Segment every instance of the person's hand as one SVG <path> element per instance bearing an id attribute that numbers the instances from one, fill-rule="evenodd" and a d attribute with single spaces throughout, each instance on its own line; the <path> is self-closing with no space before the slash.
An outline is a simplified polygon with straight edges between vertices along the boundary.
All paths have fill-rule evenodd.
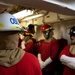
<path id="1" fill-rule="evenodd" d="M 48 58 L 44 61 L 44 67 L 45 67 L 52 62 L 52 59 L 50 57 Z"/>
<path id="2" fill-rule="evenodd" d="M 39 60 L 40 66 L 42 70 L 45 66 L 43 61 L 41 60 Z"/>
<path id="3" fill-rule="evenodd" d="M 45 68 L 46 66 L 52 62 L 52 59 L 50 57 L 48 58 L 44 61 L 40 60 L 39 62 L 40 62 L 41 69 Z"/>
<path id="4" fill-rule="evenodd" d="M 41 58 L 41 54 L 38 54 L 38 58 L 40 65 L 41 69 L 45 68 L 44 67 L 44 63 Z"/>

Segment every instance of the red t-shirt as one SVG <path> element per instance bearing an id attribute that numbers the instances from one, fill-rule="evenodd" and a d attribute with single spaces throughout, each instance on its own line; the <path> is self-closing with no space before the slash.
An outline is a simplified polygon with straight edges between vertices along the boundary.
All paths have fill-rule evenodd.
<path id="1" fill-rule="evenodd" d="M 25 44 L 25 50 L 24 48 L 25 51 L 33 54 L 36 55 L 35 43 L 33 42 L 27 42 L 29 43 Z"/>
<path id="2" fill-rule="evenodd" d="M 36 56 L 37 53 L 35 52 L 37 52 L 35 43 L 33 41 L 32 39 L 32 42 L 29 42 L 25 44 L 23 43 L 25 47 L 25 48 L 22 49 L 25 50 L 27 52 L 34 54 Z M 22 43 L 24 40 L 23 39 L 19 39 L 19 47 L 22 48 Z"/>
<path id="3" fill-rule="evenodd" d="M 70 46 L 66 46 L 62 51 L 60 54 L 59 59 L 62 55 L 66 55 L 71 57 L 75 57 L 75 55 L 72 55 L 69 51 Z M 72 69 L 66 66 L 65 65 L 63 75 L 75 75 L 75 70 Z"/>
<path id="4" fill-rule="evenodd" d="M 50 42 L 48 42 L 42 41 L 41 44 L 38 49 L 39 49 L 39 53 L 41 54 L 41 59 L 44 61 L 49 57 L 54 61 L 48 65 L 43 69 L 49 71 L 54 71 L 55 69 L 55 64 L 56 66 L 55 62 L 58 50 L 59 47 L 58 42 L 58 41 L 54 39 L 55 40 L 53 40 Z"/>
<path id="5" fill-rule="evenodd" d="M 26 52 L 23 58 L 22 58 L 20 62 L 19 62 L 15 65 L 11 67 L 7 67 L 9 68 L 1 66 L 0 67 L 0 75 L 42 75 L 40 66 L 38 60 L 35 56 L 31 54 Z"/>

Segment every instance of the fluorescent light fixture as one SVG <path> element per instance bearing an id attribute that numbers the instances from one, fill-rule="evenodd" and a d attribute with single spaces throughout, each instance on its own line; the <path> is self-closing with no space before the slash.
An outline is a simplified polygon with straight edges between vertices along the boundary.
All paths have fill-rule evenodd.
<path id="1" fill-rule="evenodd" d="M 20 18 L 22 18 L 33 14 L 33 11 L 31 10 L 23 10 L 19 12 L 12 15 L 19 19 Z"/>
<path id="2" fill-rule="evenodd" d="M 21 21 L 23 21 L 33 19 L 43 16 L 45 14 L 36 14 L 38 15 L 34 15 L 26 18 Z"/>
<path id="3" fill-rule="evenodd" d="M 62 0 L 62 2 L 57 0 L 43 0 L 43 1 L 51 3 L 56 4 L 60 6 L 68 8 L 75 11 L 75 3 L 74 0 L 71 4 L 71 2 L 68 2 L 64 1 L 66 2 L 65 4 Z"/>

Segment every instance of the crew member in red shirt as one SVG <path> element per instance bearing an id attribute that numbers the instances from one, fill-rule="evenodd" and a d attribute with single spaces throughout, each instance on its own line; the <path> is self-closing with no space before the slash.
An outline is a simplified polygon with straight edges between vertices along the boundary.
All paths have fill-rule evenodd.
<path id="1" fill-rule="evenodd" d="M 28 30 L 32 32 L 33 35 L 35 34 L 35 26 L 33 24 L 29 24 L 28 26 Z M 35 40 L 34 35 L 32 38 L 32 39 L 35 44 L 36 44 L 36 38 Z"/>
<path id="2" fill-rule="evenodd" d="M 36 46 L 33 40 L 32 39 L 33 35 L 31 31 L 30 30 L 26 30 L 28 31 L 24 32 L 23 36 L 24 34 L 24 38 L 23 41 L 25 41 L 25 45 L 23 46 L 26 46 L 22 49 L 25 50 L 27 52 L 34 54 L 36 57 Z"/>
<path id="3" fill-rule="evenodd" d="M 40 44 L 39 48 L 37 49 L 39 49 L 38 58 L 42 71 L 43 75 L 54 75 L 55 71 L 56 66 L 55 68 L 55 62 L 57 58 L 56 55 L 57 57 L 58 47 L 59 49 L 58 42 L 53 36 L 53 30 L 52 26 L 51 26 L 47 24 L 46 24 L 42 26 L 41 29 L 41 30 L 43 34 L 45 39 L 43 40 L 42 41 Z"/>
<path id="4" fill-rule="evenodd" d="M 19 34 L 22 30 L 23 31 L 20 26 L 18 21 L 15 17 L 10 14 L 6 12 L 1 14 L 0 15 L 0 75 L 42 75 L 41 69 L 40 66 L 38 59 L 33 55 L 24 51 L 24 50 L 18 47 Z"/>
<path id="5" fill-rule="evenodd" d="M 60 55 L 59 58 L 60 56 L 60 61 L 61 61 L 63 65 L 64 63 L 65 68 L 64 66 L 64 70 L 63 75 L 75 75 L 75 26 L 74 26 L 70 29 L 70 33 L 68 34 L 70 34 L 71 44 L 65 47 L 60 54 Z"/>

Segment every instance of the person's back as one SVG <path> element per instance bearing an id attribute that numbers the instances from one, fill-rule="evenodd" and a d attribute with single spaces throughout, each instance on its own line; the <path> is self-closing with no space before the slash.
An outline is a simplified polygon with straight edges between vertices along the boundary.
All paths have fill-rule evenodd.
<path id="1" fill-rule="evenodd" d="M 42 75 L 41 72 L 39 64 L 37 61 L 38 61 L 34 55 L 33 57 L 33 55 L 26 52 L 22 59 L 16 64 L 10 67 L 0 66 L 0 75 Z"/>
<path id="2" fill-rule="evenodd" d="M 35 56 L 31 54 L 26 52 L 23 50 L 19 48 L 18 49 L 18 45 L 19 35 L 18 34 L 22 31 L 24 31 L 20 28 L 19 23 L 16 23 L 14 21 L 14 25 L 11 20 L 12 19 L 13 21 L 13 17 L 14 18 L 16 22 L 18 22 L 12 15 L 8 13 L 3 13 L 5 14 L 0 14 L 0 19 L 1 19 L 3 20 L 0 20 L 0 24 L 1 22 L 3 26 L 4 25 L 3 27 L 0 27 L 0 75 L 42 75 L 40 66 L 38 60 Z M 6 18 L 8 22 L 6 23 L 5 24 Z"/>

